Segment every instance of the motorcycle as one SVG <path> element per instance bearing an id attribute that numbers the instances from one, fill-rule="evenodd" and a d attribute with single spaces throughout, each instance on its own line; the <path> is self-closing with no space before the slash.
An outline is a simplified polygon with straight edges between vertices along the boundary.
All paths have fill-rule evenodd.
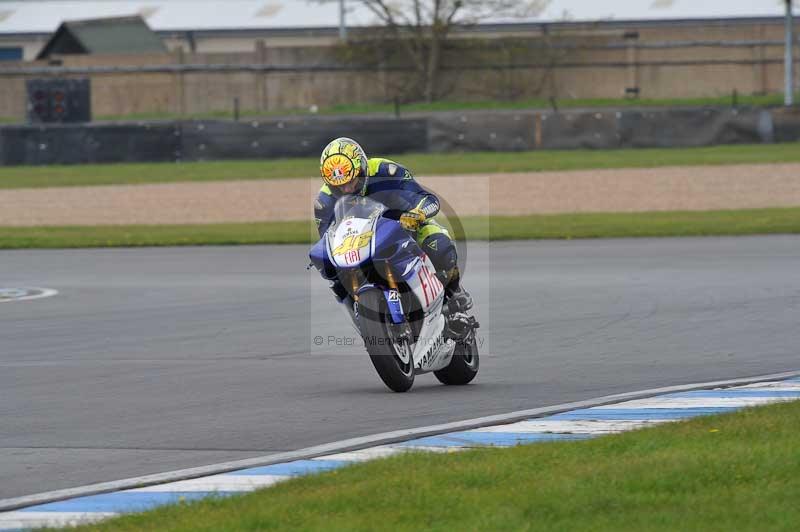
<path id="1" fill-rule="evenodd" d="M 343 288 L 337 298 L 363 340 L 370 359 L 382 381 L 394 392 L 406 392 L 412 387 L 416 375 L 432 372 L 445 385 L 464 385 L 475 379 L 479 366 L 479 355 L 475 332 L 479 325 L 475 318 L 445 304 L 444 286 L 429 258 L 417 244 L 412 233 L 404 230 L 397 220 L 387 217 L 387 208 L 377 201 L 361 196 L 342 196 L 335 205 L 333 221 L 323 236 L 310 250 L 311 263 L 327 280 L 338 281 Z"/>

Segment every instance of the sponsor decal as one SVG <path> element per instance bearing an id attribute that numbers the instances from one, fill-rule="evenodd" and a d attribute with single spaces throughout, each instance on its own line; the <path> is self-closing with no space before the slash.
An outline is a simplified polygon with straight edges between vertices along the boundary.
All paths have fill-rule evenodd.
<path id="1" fill-rule="evenodd" d="M 425 217 L 430 217 L 436 214 L 439 210 L 439 205 L 437 201 L 433 201 L 433 202 L 429 204 L 422 208 L 422 212 L 427 216 Z"/>
<path id="2" fill-rule="evenodd" d="M 315 199 L 314 208 L 317 210 L 323 210 L 324 208 L 324 207 L 319 199 L 317 199 L 316 201 Z"/>
<path id="3" fill-rule="evenodd" d="M 422 359 L 421 364 L 423 367 L 427 367 L 432 366 L 438 357 L 441 348 L 444 344 L 445 340 L 443 335 L 439 335 L 428 350 L 426 352 Z"/>
<path id="4" fill-rule="evenodd" d="M 360 249 L 354 249 L 345 253 L 345 260 L 347 264 L 358 264 L 361 260 L 360 253 Z"/>
<path id="5" fill-rule="evenodd" d="M 400 296 L 398 291 L 393 289 L 388 291 L 388 301 L 391 302 L 400 302 Z"/>
<path id="6" fill-rule="evenodd" d="M 438 250 L 438 241 L 436 240 L 432 240 L 428 243 L 428 247 L 435 251 Z"/>
<path id="7" fill-rule="evenodd" d="M 388 172 L 390 176 L 395 176 L 396 172 L 397 174 L 398 166 L 395 164 L 389 164 L 388 167 Z"/>
<path id="8" fill-rule="evenodd" d="M 352 250 L 359 250 L 369 244 L 374 233 L 372 230 L 358 235 L 350 235 L 346 237 L 342 243 L 333 250 L 333 255 L 338 256 L 343 255 Z"/>
<path id="9" fill-rule="evenodd" d="M 425 298 L 425 308 L 429 307 L 436 299 L 443 289 L 443 287 L 436 275 L 431 273 L 427 265 L 423 264 L 421 268 L 417 272 Z"/>
<path id="10" fill-rule="evenodd" d="M 420 260 L 418 257 L 416 257 L 410 261 L 406 266 L 406 267 L 401 275 L 403 277 L 405 277 L 410 271 L 416 267 Z"/>

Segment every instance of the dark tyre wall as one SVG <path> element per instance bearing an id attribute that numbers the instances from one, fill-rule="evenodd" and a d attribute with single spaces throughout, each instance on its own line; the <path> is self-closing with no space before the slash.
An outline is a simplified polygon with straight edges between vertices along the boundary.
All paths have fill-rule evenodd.
<path id="1" fill-rule="evenodd" d="M 654 147 L 683 147 L 765 142 L 784 142 L 800 140 L 800 109 L 674 109 L 579 111 L 486 111 L 438 113 L 416 118 L 317 117 L 284 119 L 253 119 L 246 121 L 196 121 L 0 126 L 0 165 L 72 164 L 102 162 L 189 161 L 317 156 L 324 145 L 337 136 L 350 136 L 361 142 L 368 153 L 378 155 L 411 152 L 510 151 L 545 149 L 600 149 Z"/>

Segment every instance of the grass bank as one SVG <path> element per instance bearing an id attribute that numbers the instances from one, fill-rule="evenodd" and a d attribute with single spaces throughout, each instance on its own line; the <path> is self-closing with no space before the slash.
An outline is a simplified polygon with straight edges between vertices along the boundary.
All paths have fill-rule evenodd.
<path id="1" fill-rule="evenodd" d="M 554 105 L 559 109 L 594 108 L 667 107 L 683 107 L 770 106 L 783 105 L 783 94 L 759 95 L 730 95 L 693 98 L 639 99 L 625 98 L 563 99 L 550 100 L 545 98 L 535 98 L 512 101 L 485 100 L 481 101 L 459 101 L 415 102 L 402 104 L 399 108 L 400 114 L 480 110 L 513 110 L 552 109 Z M 244 117 L 270 116 L 313 115 L 331 115 L 394 114 L 396 110 L 393 102 L 383 104 L 344 104 L 319 108 L 313 113 L 310 108 L 285 109 L 269 112 L 253 110 L 244 110 L 239 114 Z M 233 119 L 234 113 L 232 108 L 186 115 L 174 113 L 144 113 L 128 115 L 102 115 L 95 118 L 101 121 L 116 120 L 181 119 Z"/>
<path id="2" fill-rule="evenodd" d="M 77 529 L 83 532 L 151 530 L 174 531 L 325 530 L 521 530 L 666 531 L 683 530 L 726 531 L 796 530 L 800 517 L 800 463 L 797 459 L 797 427 L 800 422 L 800 401 L 744 410 L 733 414 L 697 418 L 693 420 L 579 442 L 540 443 L 508 449 L 484 449 L 446 455 L 418 453 L 369 462 L 318 475 L 296 479 L 240 497 L 221 498 L 173 506 Z"/>
<path id="3" fill-rule="evenodd" d="M 800 162 L 800 143 L 768 145 L 741 145 L 680 149 L 572 150 L 549 150 L 507 153 L 489 152 L 430 154 L 405 154 L 394 157 L 419 175 L 437 175 L 483 173 L 551 171 L 615 168 L 776 163 L 783 162 Z M 18 188 L 183 182 L 221 181 L 239 179 L 268 179 L 305 177 L 318 179 L 318 159 L 313 157 L 303 158 L 243 161 L 225 161 L 182 163 L 157 163 L 30 166 L 7 167 L 0 169 L 0 189 Z"/>
<path id="4" fill-rule="evenodd" d="M 551 110 L 554 106 L 559 109 L 591 109 L 608 108 L 612 109 L 637 107 L 648 108 L 677 107 L 762 107 L 783 105 L 783 94 L 757 95 L 729 95 L 692 98 L 637 99 L 629 98 L 557 99 L 534 98 L 511 101 L 486 100 L 472 101 L 459 101 L 413 102 L 401 104 L 399 108 L 400 114 L 484 110 Z M 251 109 L 239 110 L 242 118 L 255 117 L 336 115 L 395 115 L 396 109 L 393 103 L 381 104 L 344 104 L 314 109 L 308 108 L 282 109 L 271 111 L 262 111 Z M 134 113 L 125 115 L 111 114 L 94 116 L 95 121 L 177 120 L 200 119 L 211 119 L 230 120 L 234 119 L 234 111 L 232 103 L 229 108 L 197 113 L 163 113 L 156 112 Z M 25 119 L 16 117 L 0 117 L 0 123 L 24 123 Z M 796 99 L 800 100 L 800 92 Z"/>
<path id="5" fill-rule="evenodd" d="M 562 239 L 687 236 L 709 236 L 800 233 L 800 208 L 737 210 L 725 211 L 574 214 L 507 217 L 472 217 L 461 220 L 467 238 L 478 240 Z M 0 249 L 118 247 L 157 246 L 313 243 L 316 232 L 311 222 L 264 222 L 262 223 L 199 225 L 165 225 L 34 227 L 0 227 Z"/>

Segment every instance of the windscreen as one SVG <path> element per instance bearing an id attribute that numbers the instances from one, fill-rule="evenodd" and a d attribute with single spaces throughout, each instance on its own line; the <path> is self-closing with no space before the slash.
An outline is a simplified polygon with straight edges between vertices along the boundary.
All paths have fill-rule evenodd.
<path id="1" fill-rule="evenodd" d="M 344 195 L 337 202 L 334 209 L 334 220 L 329 229 L 334 232 L 340 223 L 345 220 L 351 218 L 360 218 L 367 219 L 376 217 L 381 215 L 387 209 L 384 205 L 367 197 L 352 195 Z"/>

